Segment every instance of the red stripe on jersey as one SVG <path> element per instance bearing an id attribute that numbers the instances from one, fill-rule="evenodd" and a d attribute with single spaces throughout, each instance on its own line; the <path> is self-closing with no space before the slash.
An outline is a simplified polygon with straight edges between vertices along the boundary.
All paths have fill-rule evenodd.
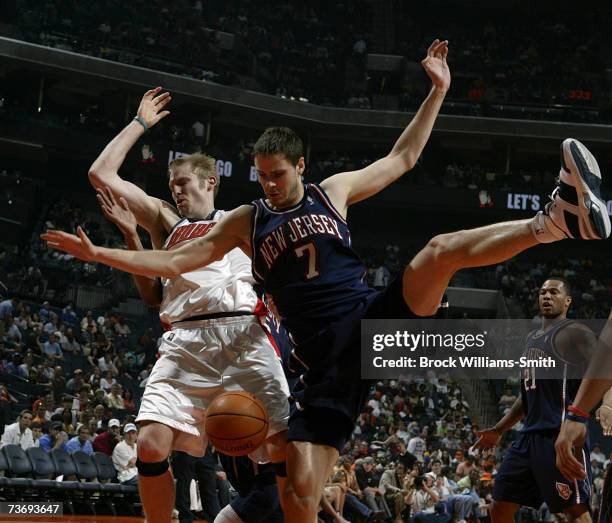
<path id="1" fill-rule="evenodd" d="M 271 333 L 267 327 L 267 326 L 260 323 L 261 328 L 262 328 L 266 335 L 276 354 L 278 358 L 281 358 L 281 354 L 278 346 L 277 345 L 275 340 Z"/>

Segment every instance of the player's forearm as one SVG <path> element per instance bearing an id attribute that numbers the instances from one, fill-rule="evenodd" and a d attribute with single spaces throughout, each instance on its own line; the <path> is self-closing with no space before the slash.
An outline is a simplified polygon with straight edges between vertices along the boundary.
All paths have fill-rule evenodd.
<path id="1" fill-rule="evenodd" d="M 133 274 L 132 277 L 141 298 L 148 305 L 154 307 L 160 305 L 162 296 L 160 279 Z M 140 239 L 140 238 L 136 232 L 130 232 L 122 231 L 124 235 L 124 239 L 129 250 L 138 251 L 144 251 L 144 248 Z"/>
<path id="2" fill-rule="evenodd" d="M 177 276 L 182 272 L 180 267 L 182 260 L 176 260 L 175 252 L 163 251 L 139 251 L 115 249 L 100 247 L 96 250 L 94 261 L 101 263 L 132 274 L 151 277 L 162 277 L 171 278 Z"/>
<path id="3" fill-rule="evenodd" d="M 428 140 L 445 97 L 446 91 L 433 87 L 425 100 L 410 123 L 397 140 L 389 155 L 392 157 L 397 156 L 401 158 L 406 172 L 412 169 L 418 160 Z"/>
<path id="4" fill-rule="evenodd" d="M 145 129 L 137 121 L 131 121 L 104 149 L 91 166 L 89 172 L 89 178 L 92 184 L 97 187 L 104 184 L 111 177 L 116 175 L 128 152 L 143 134 Z"/>
<path id="5" fill-rule="evenodd" d="M 495 430 L 501 434 L 509 430 L 524 417 L 524 413 L 522 403 L 522 398 L 519 396 L 510 409 L 504 416 L 493 428 Z"/>

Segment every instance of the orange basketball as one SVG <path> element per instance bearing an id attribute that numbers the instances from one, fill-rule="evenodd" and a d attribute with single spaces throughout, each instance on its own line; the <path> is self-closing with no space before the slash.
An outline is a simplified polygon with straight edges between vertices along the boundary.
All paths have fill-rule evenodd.
<path id="1" fill-rule="evenodd" d="M 262 403 L 252 394 L 241 391 L 235 392 L 226 392 L 220 395 L 211 403 L 206 412 L 205 430 L 208 438 L 218 451 L 231 456 L 239 456 L 249 454 L 258 448 L 267 437 L 269 423 L 267 411 Z"/>

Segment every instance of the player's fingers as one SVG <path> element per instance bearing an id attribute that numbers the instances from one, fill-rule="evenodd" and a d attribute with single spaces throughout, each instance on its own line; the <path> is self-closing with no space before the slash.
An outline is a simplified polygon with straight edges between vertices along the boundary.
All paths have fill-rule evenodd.
<path id="1" fill-rule="evenodd" d="M 433 56 L 434 50 L 438 43 L 439 43 L 439 39 L 435 39 L 429 47 L 427 51 L 427 55 L 429 56 Z"/>
<path id="2" fill-rule="evenodd" d="M 110 187 L 107 186 L 105 189 L 108 199 L 111 205 L 114 206 L 116 205 L 116 202 L 114 194 L 110 188 Z"/>
<path id="3" fill-rule="evenodd" d="M 101 195 L 97 195 L 98 202 L 103 213 L 106 217 L 108 217 L 110 213 L 110 206 L 106 203 Z"/>
<path id="4" fill-rule="evenodd" d="M 170 94 L 169 92 L 165 92 L 161 94 L 160 94 L 153 99 L 154 105 L 158 106 L 162 103 L 165 102 L 167 103 L 168 98 L 170 98 Z"/>
<path id="5" fill-rule="evenodd" d="M 159 86 L 150 90 L 145 93 L 145 96 L 150 97 L 152 97 L 161 90 L 161 87 Z"/>
<path id="6" fill-rule="evenodd" d="M 165 107 L 171 100 L 171 97 L 169 96 L 166 98 L 160 103 L 156 105 L 156 109 L 159 111 Z"/>
<path id="7" fill-rule="evenodd" d="M 127 211 L 131 211 L 131 210 L 127 201 L 124 197 L 120 197 L 120 204 L 123 209 Z"/>
<path id="8" fill-rule="evenodd" d="M 100 205 L 105 205 L 110 206 L 110 202 L 109 202 L 104 190 L 100 188 L 98 188 L 97 190 L 96 188 L 98 203 L 99 201 Z"/>
<path id="9" fill-rule="evenodd" d="M 170 114 L 170 111 L 166 111 L 168 110 L 164 111 L 163 111 L 159 113 L 158 114 L 158 121 L 164 118 Z"/>

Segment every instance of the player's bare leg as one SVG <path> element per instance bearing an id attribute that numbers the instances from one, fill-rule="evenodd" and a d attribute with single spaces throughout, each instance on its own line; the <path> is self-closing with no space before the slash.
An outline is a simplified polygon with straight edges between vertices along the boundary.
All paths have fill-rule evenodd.
<path id="1" fill-rule="evenodd" d="M 287 481 L 283 497 L 283 509 L 286 521 L 293 523 L 316 523 L 320 503 L 324 487 L 331 472 L 339 456 L 338 450 L 330 446 L 298 441 L 292 441 L 287 444 Z"/>
<path id="2" fill-rule="evenodd" d="M 286 463 L 287 459 L 287 431 L 283 431 L 273 435 L 263 443 L 266 453 L 271 463 L 276 464 Z M 283 499 L 282 493 L 285 491 L 287 480 L 287 478 L 276 474 L 276 480 L 279 491 L 280 501 L 282 507 Z"/>
<path id="3" fill-rule="evenodd" d="M 496 224 L 476 229 L 456 232 L 437 236 L 431 239 L 425 248 L 420 251 L 405 269 L 403 277 L 403 294 L 407 304 L 415 314 L 423 316 L 433 315 L 439 306 L 442 297 L 452 276 L 461 268 L 484 266 L 499 263 L 512 257 L 524 250 L 538 244 L 531 229 L 531 219 Z"/>
<path id="4" fill-rule="evenodd" d="M 159 475 L 144 476 L 139 473 L 138 480 L 139 491 L 144 510 L 147 523 L 170 523 L 175 501 L 175 489 L 173 477 L 169 469 Z M 157 422 L 142 422 L 138 438 L 138 457 L 141 462 L 148 463 L 159 463 L 167 460 L 172 448 L 174 433 L 170 427 Z"/>
<path id="5" fill-rule="evenodd" d="M 403 277 L 403 294 L 407 304 L 416 315 L 429 316 L 436 312 L 445 289 L 455 272 L 463 268 L 478 267 L 500 263 L 539 243 L 547 243 L 567 238 L 604 239 L 610 236 L 611 226 L 605 201 L 601 198 L 599 190 L 601 175 L 595 158 L 579 141 L 568 139 L 562 143 L 560 181 L 552 196 L 552 201 L 532 219 L 508 222 L 436 236 L 415 257 L 406 268 Z"/>
<path id="6" fill-rule="evenodd" d="M 494 500 L 490 511 L 491 519 L 492 523 L 515 523 L 515 514 L 519 508 L 518 504 L 505 501 L 496 501 Z"/>

